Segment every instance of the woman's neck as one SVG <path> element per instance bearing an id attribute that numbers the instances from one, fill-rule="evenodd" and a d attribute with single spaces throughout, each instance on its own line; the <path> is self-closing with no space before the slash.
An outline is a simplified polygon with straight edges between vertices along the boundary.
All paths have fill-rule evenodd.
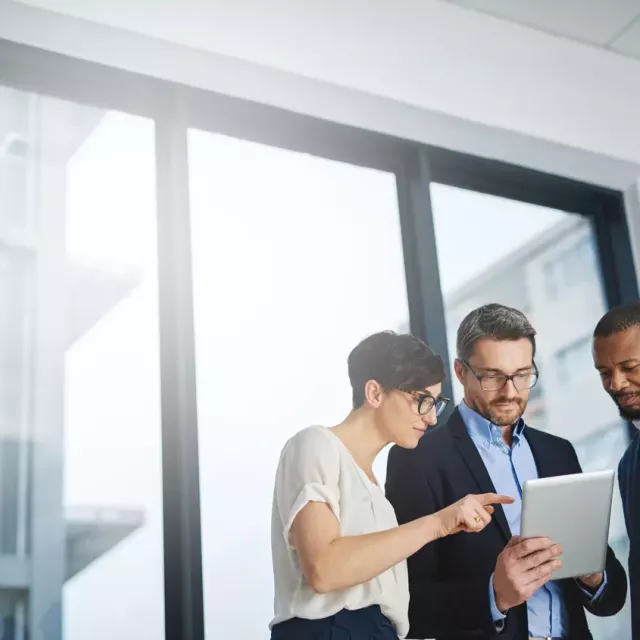
<path id="1" fill-rule="evenodd" d="M 343 422 L 330 429 L 342 441 L 349 450 L 356 461 L 369 476 L 373 478 L 372 470 L 373 462 L 380 452 L 389 442 L 381 433 L 369 415 L 361 411 L 353 411 Z"/>

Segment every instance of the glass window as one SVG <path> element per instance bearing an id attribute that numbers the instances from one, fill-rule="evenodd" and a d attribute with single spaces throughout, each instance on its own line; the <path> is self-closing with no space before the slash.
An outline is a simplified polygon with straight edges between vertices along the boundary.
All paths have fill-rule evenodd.
<path id="1" fill-rule="evenodd" d="M 556 368 L 559 383 L 565 385 L 573 384 L 586 376 L 592 375 L 593 363 L 591 348 L 592 337 L 589 335 L 567 346 L 560 348 L 556 354 L 555 358 L 556 362 Z"/>
<path id="2" fill-rule="evenodd" d="M 615 468 L 627 445 L 625 426 L 619 419 L 615 407 L 602 389 L 590 355 L 590 336 L 597 322 L 606 310 L 591 228 L 588 222 L 580 216 L 439 184 L 432 184 L 431 192 L 451 360 L 455 359 L 455 335 L 460 322 L 470 310 L 485 303 L 498 302 L 524 310 L 538 333 L 537 363 L 541 374 L 540 381 L 531 396 L 526 418 L 532 426 L 555 433 L 572 441 L 585 468 Z M 589 619 L 595 637 L 605 640 L 630 639 L 629 615 L 627 609 L 613 618 Z M 625 532 L 621 509 L 613 510 L 610 539 L 623 563 L 627 561 Z M 454 389 L 456 400 L 461 400 L 461 388 L 456 381 Z"/>
<path id="3" fill-rule="evenodd" d="M 340 421 L 352 407 L 345 359 L 353 346 L 368 334 L 384 329 L 405 330 L 409 321 L 395 179 L 389 174 L 195 130 L 189 136 L 200 459 L 206 637 L 264 638 L 273 613 L 273 584 L 270 549 L 270 518 L 274 477 L 281 448 L 291 435 L 312 424 L 332 425 Z M 386 463 L 382 456 L 375 469 L 382 484 Z"/>
<path id="4" fill-rule="evenodd" d="M 0 494 L 2 558 L 14 569 L 0 571 L 0 612 L 5 638 L 25 640 L 29 637 L 74 640 L 162 638 L 164 634 L 161 454 L 158 344 L 154 124 L 147 120 L 0 87 L 0 305 L 0 348 L 3 366 L 0 381 Z M 31 568 L 21 580 L 20 567 L 29 561 Z"/>
<path id="5" fill-rule="evenodd" d="M 597 262 L 597 254 L 592 234 L 584 233 L 573 239 L 574 243 L 571 247 L 565 248 L 560 252 L 551 252 L 552 256 L 544 266 L 544 270 L 547 292 L 550 298 L 555 298 L 568 288 L 584 283 L 588 286 L 589 281 L 599 277 Z"/>
<path id="6" fill-rule="evenodd" d="M 559 266 L 557 262 L 553 261 L 545 264 L 543 268 L 544 278 L 546 287 L 546 291 L 549 298 L 554 299 L 557 297 L 559 286 Z"/>

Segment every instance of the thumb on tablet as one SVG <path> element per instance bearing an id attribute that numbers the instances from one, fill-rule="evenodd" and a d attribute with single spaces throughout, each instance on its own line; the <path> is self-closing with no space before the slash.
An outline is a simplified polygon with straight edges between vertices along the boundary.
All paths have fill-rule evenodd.
<path id="1" fill-rule="evenodd" d="M 522 539 L 521 536 L 517 535 L 513 535 L 506 545 L 506 547 L 512 547 L 520 543 Z"/>

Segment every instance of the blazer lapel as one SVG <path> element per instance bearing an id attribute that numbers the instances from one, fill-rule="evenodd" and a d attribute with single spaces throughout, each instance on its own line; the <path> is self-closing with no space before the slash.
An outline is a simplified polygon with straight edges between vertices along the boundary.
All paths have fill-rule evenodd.
<path id="1" fill-rule="evenodd" d="M 480 493 L 497 493 L 478 450 L 468 434 L 465 423 L 456 408 L 450 419 L 447 426 L 454 438 L 458 451 L 466 464 L 475 480 Z M 495 510 L 492 518 L 506 541 L 510 540 L 511 534 L 502 505 L 493 505 Z"/>

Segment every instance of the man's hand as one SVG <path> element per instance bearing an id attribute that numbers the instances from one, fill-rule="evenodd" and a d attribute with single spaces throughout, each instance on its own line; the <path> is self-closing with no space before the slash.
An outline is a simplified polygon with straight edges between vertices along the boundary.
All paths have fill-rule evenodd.
<path id="1" fill-rule="evenodd" d="M 604 579 L 604 573 L 598 573 L 579 577 L 578 580 L 589 589 L 595 593 L 600 587 Z"/>
<path id="2" fill-rule="evenodd" d="M 498 558 L 493 579 L 493 583 L 497 607 L 502 613 L 526 601 L 542 586 L 549 580 L 552 572 L 561 566 L 560 556 L 563 552 L 560 546 L 555 544 L 548 538 L 531 538 L 523 540 L 518 536 L 513 536 Z"/>

